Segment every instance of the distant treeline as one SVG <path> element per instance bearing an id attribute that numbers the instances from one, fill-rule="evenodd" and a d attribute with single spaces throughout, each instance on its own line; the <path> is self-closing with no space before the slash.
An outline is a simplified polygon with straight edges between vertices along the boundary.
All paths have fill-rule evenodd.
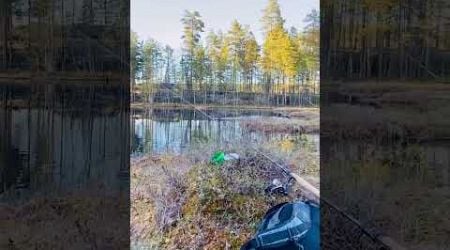
<path id="1" fill-rule="evenodd" d="M 17 109 L 37 109 L 52 110 L 58 113 L 70 111 L 75 116 L 79 116 L 88 111 L 97 114 L 109 114 L 123 112 L 129 110 L 129 90 L 125 88 L 117 88 L 121 85 L 117 81 L 113 82 L 81 82 L 77 81 L 73 82 L 59 80 L 51 81 L 47 80 L 45 81 L 34 78 L 29 80 L 13 81 L 5 82 L 0 80 L 0 111 L 8 112 Z"/>
<path id="2" fill-rule="evenodd" d="M 142 92 L 134 93 L 133 97 L 135 102 L 143 103 L 180 104 L 199 104 L 232 105 L 237 106 L 241 105 L 274 106 L 319 106 L 319 94 L 314 94 L 307 89 L 296 93 L 271 93 L 242 91 L 217 91 L 199 90 L 195 91 L 166 89 L 159 89 L 159 90 L 148 95 Z M 190 101 L 187 100 L 189 97 Z"/>
<path id="3" fill-rule="evenodd" d="M 163 45 L 152 39 L 142 41 L 135 32 L 131 32 L 131 74 L 133 91 L 137 81 L 142 84 L 139 89 L 149 93 L 162 83 L 167 84 L 175 84 L 179 90 L 187 90 L 189 94 L 198 91 L 224 91 L 265 93 L 267 94 L 298 93 L 307 88 L 314 92 L 318 92 L 319 48 L 320 13 L 315 9 L 305 17 L 306 28 L 300 32 L 296 27 L 285 27 L 285 21 L 281 15 L 280 7 L 277 0 L 269 0 L 267 6 L 262 12 L 261 23 L 264 36 L 264 44 L 258 44 L 253 33 L 248 26 L 243 25 L 236 20 L 230 20 L 231 26 L 229 30 L 225 32 L 210 29 L 204 37 L 205 25 L 199 12 L 195 11 L 185 11 L 181 19 L 184 28 L 180 37 L 183 43 L 182 53 L 180 57 L 175 58 L 173 48 Z M 185 97 L 193 102 L 192 95 Z"/>
<path id="4" fill-rule="evenodd" d="M 21 71 L 47 74 L 55 72 L 76 72 L 84 76 L 95 73 L 104 72 L 121 72 L 128 75 L 129 69 L 129 12 L 129 2 L 118 0 L 84 0 L 80 1 L 64 0 L 6 0 L 0 2 L 0 71 L 21 69 Z"/>
<path id="5" fill-rule="evenodd" d="M 356 0 L 336 1 L 321 1 L 321 10 L 322 14 L 321 25 L 326 28 L 322 29 L 321 38 L 321 73 L 323 78 L 365 79 L 370 78 L 417 79 L 433 79 L 441 81 L 450 81 L 450 14 L 450 6 L 446 0 L 421 1 L 417 0 L 378 0 L 374 1 L 364 0 Z"/>

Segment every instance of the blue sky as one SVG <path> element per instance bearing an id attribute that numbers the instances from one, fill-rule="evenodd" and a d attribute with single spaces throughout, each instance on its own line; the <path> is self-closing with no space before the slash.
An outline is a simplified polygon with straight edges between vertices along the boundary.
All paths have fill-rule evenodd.
<path id="1" fill-rule="evenodd" d="M 131 0 L 131 29 L 136 32 L 143 39 L 152 38 L 164 44 L 167 44 L 176 49 L 181 47 L 182 26 L 180 20 L 185 9 L 199 11 L 205 24 L 205 32 L 212 28 L 216 30 L 221 29 L 224 31 L 228 30 L 233 19 L 237 19 L 241 23 L 249 26 L 260 43 L 262 39 L 260 19 L 262 14 L 262 9 L 267 5 L 267 0 Z M 298 28 L 303 28 L 303 20 L 308 13 L 313 9 L 320 10 L 320 0 L 279 0 L 280 5 L 283 17 L 286 19 L 286 27 L 294 26 Z"/>

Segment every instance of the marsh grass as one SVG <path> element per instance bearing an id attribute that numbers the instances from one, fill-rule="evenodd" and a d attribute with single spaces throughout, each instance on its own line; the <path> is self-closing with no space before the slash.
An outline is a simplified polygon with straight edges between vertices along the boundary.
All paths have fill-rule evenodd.
<path id="1" fill-rule="evenodd" d="M 295 134 L 299 135 L 304 134 L 308 134 L 319 133 L 320 123 L 319 110 L 315 108 L 303 108 L 293 109 L 286 108 L 284 109 L 276 109 L 273 111 L 281 117 L 270 117 L 263 119 L 246 119 L 241 121 L 240 123 L 243 128 L 250 132 L 277 133 Z"/>
<path id="2" fill-rule="evenodd" d="M 450 89 L 450 85 L 442 84 L 365 82 L 337 86 L 334 90 L 343 96 L 349 97 L 348 102 L 334 103 L 323 109 L 321 137 L 327 138 L 326 151 L 331 151 L 334 158 L 324 158 L 322 163 L 325 173 L 322 177 L 321 193 L 332 197 L 343 208 L 364 224 L 373 224 L 382 232 L 394 238 L 409 249 L 446 249 L 449 243 L 448 236 L 450 224 L 448 219 L 447 200 L 442 200 L 448 190 L 448 179 L 442 178 L 442 173 L 448 170 L 448 154 L 437 154 L 437 149 L 429 145 L 450 138 L 448 128 L 450 124 L 448 98 L 444 93 Z M 441 241 L 441 245 L 434 244 Z"/>

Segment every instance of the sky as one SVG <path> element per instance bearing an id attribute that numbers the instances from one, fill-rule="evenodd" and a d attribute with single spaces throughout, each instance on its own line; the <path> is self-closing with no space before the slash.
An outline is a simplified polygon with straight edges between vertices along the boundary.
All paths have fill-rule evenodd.
<path id="1" fill-rule="evenodd" d="M 210 29 L 227 31 L 231 25 L 232 19 L 237 19 L 241 24 L 250 26 L 251 30 L 257 38 L 258 42 L 262 42 L 261 26 L 260 19 L 262 15 L 262 11 L 267 4 L 267 0 L 131 0 L 131 29 L 138 33 L 139 37 L 144 40 L 149 38 L 153 38 L 163 44 L 166 44 L 177 50 L 181 48 L 182 25 L 180 20 L 182 17 L 184 10 L 198 10 L 205 24 L 205 36 Z M 294 26 L 300 29 L 304 26 L 303 20 L 312 9 L 320 10 L 320 0 L 279 0 L 282 15 L 286 22 L 286 27 Z"/>

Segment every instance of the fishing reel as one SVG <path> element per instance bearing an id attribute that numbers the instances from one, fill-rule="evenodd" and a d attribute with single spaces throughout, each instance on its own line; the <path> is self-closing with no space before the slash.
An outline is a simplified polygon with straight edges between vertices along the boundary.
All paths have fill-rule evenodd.
<path id="1" fill-rule="evenodd" d="M 292 177 L 288 177 L 290 178 L 284 183 L 277 179 L 274 179 L 271 184 L 267 187 L 265 189 L 265 193 L 268 195 L 282 195 L 287 196 L 290 191 L 290 187 L 292 186 L 292 182 L 296 180 Z"/>

